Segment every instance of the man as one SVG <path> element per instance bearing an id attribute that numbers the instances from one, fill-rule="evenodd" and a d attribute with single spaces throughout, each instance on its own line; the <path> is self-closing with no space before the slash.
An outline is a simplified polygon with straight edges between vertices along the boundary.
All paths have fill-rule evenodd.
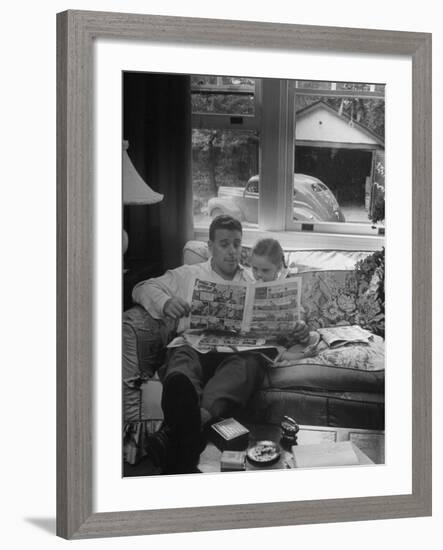
<path id="1" fill-rule="evenodd" d="M 204 438 L 205 428 L 218 419 L 232 415 L 236 408 L 244 406 L 253 393 L 260 385 L 263 379 L 265 366 L 262 357 L 255 352 L 233 353 L 198 353 L 191 347 L 186 345 L 168 350 L 165 365 L 158 371 L 163 384 L 162 407 L 165 419 L 162 428 L 148 440 L 148 454 L 150 459 L 166 473 L 187 473 L 196 471 L 200 453 L 205 444 Z M 156 319 L 171 318 L 178 321 L 177 334 L 189 328 L 190 305 L 188 301 L 196 278 L 217 282 L 234 281 L 253 282 L 252 275 L 239 264 L 241 252 L 242 234 L 241 222 L 230 216 L 222 215 L 215 218 L 210 225 L 208 246 L 211 256 L 207 262 L 183 266 L 166 272 L 163 276 L 140 283 L 133 289 L 133 300 L 140 304 Z"/>

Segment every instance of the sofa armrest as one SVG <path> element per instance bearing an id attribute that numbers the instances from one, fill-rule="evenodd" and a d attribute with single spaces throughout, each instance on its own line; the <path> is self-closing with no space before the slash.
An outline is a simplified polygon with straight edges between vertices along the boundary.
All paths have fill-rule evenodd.
<path id="1" fill-rule="evenodd" d="M 135 306 L 124 312 L 123 317 L 122 347 L 123 363 L 123 379 L 125 380 L 139 377 L 146 379 L 152 377 L 163 362 L 165 353 L 166 346 L 171 340 L 175 334 L 176 328 L 176 321 L 170 320 L 162 320 L 154 319 L 145 309 L 140 306 Z"/>
<path id="2" fill-rule="evenodd" d="M 162 384 L 155 375 L 154 377 L 148 380 L 135 379 L 125 380 L 123 386 L 123 455 L 125 463 L 135 464 L 146 455 L 147 448 L 146 447 L 149 435 L 155 433 L 159 428 L 162 422 L 163 414 L 161 407 Z"/>
<path id="3" fill-rule="evenodd" d="M 146 453 L 146 443 L 147 437 L 158 429 L 162 421 L 161 400 L 161 383 L 154 374 L 163 362 L 167 343 L 175 336 L 176 323 L 153 319 L 145 309 L 139 306 L 134 306 L 123 313 L 122 350 L 123 384 L 123 455 L 125 463 L 136 464 Z"/>

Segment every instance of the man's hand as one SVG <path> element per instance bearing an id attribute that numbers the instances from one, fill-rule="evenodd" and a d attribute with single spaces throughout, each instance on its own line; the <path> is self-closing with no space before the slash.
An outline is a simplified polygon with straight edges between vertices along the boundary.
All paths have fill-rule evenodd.
<path id="1" fill-rule="evenodd" d="M 296 340 L 303 344 L 307 343 L 309 340 L 309 329 L 305 322 L 303 321 L 297 321 L 297 322 L 294 329 L 293 336 Z"/>
<path id="2" fill-rule="evenodd" d="M 183 317 L 188 316 L 190 312 L 190 306 L 186 301 L 179 297 L 173 297 L 166 301 L 165 306 L 164 304 L 163 311 L 164 315 L 173 319 L 179 319 Z"/>

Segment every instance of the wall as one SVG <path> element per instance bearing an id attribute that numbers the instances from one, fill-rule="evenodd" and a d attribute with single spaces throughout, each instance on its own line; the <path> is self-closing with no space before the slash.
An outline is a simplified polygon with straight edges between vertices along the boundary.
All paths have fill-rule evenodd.
<path id="1" fill-rule="evenodd" d="M 340 118 L 326 108 L 317 107 L 311 111 L 297 117 L 296 136 L 296 140 L 346 143 L 367 144 L 373 145 L 377 143 L 375 139 L 370 137 L 369 134 L 363 131 L 357 126 L 350 126 L 345 120 Z"/>
<path id="2" fill-rule="evenodd" d="M 373 0 L 369 5 L 346 0 L 295 3 L 276 0 L 270 3 L 227 1 L 222 2 L 165 0 L 140 1 L 80 0 L 73 2 L 49 0 L 43 3 L 23 1 L 5 3 L 2 10 L 2 156 L 3 281 L 2 380 L 2 449 L 1 458 L 3 519 L 0 537 L 5 548 L 49 549 L 67 547 L 67 543 L 54 537 L 55 497 L 55 127 L 55 13 L 70 8 L 153 13 L 186 16 L 277 21 L 293 23 L 434 32 L 434 120 L 442 121 L 442 96 L 443 36 L 437 3 L 430 0 L 420 2 L 404 1 L 399 9 L 397 3 Z M 437 547 L 443 519 L 441 467 L 435 467 L 434 517 L 426 518 L 191 534 L 75 542 L 75 548 L 204 548 L 317 548 L 326 547 L 330 549 L 357 548 L 362 549 L 387 548 L 395 544 L 397 548 Z M 442 403 L 434 398 L 434 464 L 442 464 Z M 435 350 L 434 392 L 441 387 L 442 348 Z M 435 281 L 441 281 L 442 249 L 436 246 L 434 251 Z M 441 186 L 434 186 L 435 213 L 440 213 L 443 206 Z M 442 179 L 442 156 L 436 154 L 434 162 L 435 182 Z M 442 151 L 441 125 L 434 123 L 435 151 Z M 436 313 L 443 308 L 441 289 L 435 284 Z M 435 314 L 435 335 L 440 335 L 443 327 L 440 316 Z M 435 235 L 443 231 L 441 216 L 435 216 Z"/>

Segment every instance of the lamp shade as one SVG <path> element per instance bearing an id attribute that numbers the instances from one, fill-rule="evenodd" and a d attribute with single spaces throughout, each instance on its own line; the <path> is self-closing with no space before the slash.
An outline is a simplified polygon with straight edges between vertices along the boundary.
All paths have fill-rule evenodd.
<path id="1" fill-rule="evenodd" d="M 157 193 L 149 187 L 138 173 L 127 153 L 128 145 L 128 141 L 123 141 L 122 164 L 123 199 L 123 204 L 137 204 L 141 205 L 158 203 L 163 199 L 164 195 Z"/>

